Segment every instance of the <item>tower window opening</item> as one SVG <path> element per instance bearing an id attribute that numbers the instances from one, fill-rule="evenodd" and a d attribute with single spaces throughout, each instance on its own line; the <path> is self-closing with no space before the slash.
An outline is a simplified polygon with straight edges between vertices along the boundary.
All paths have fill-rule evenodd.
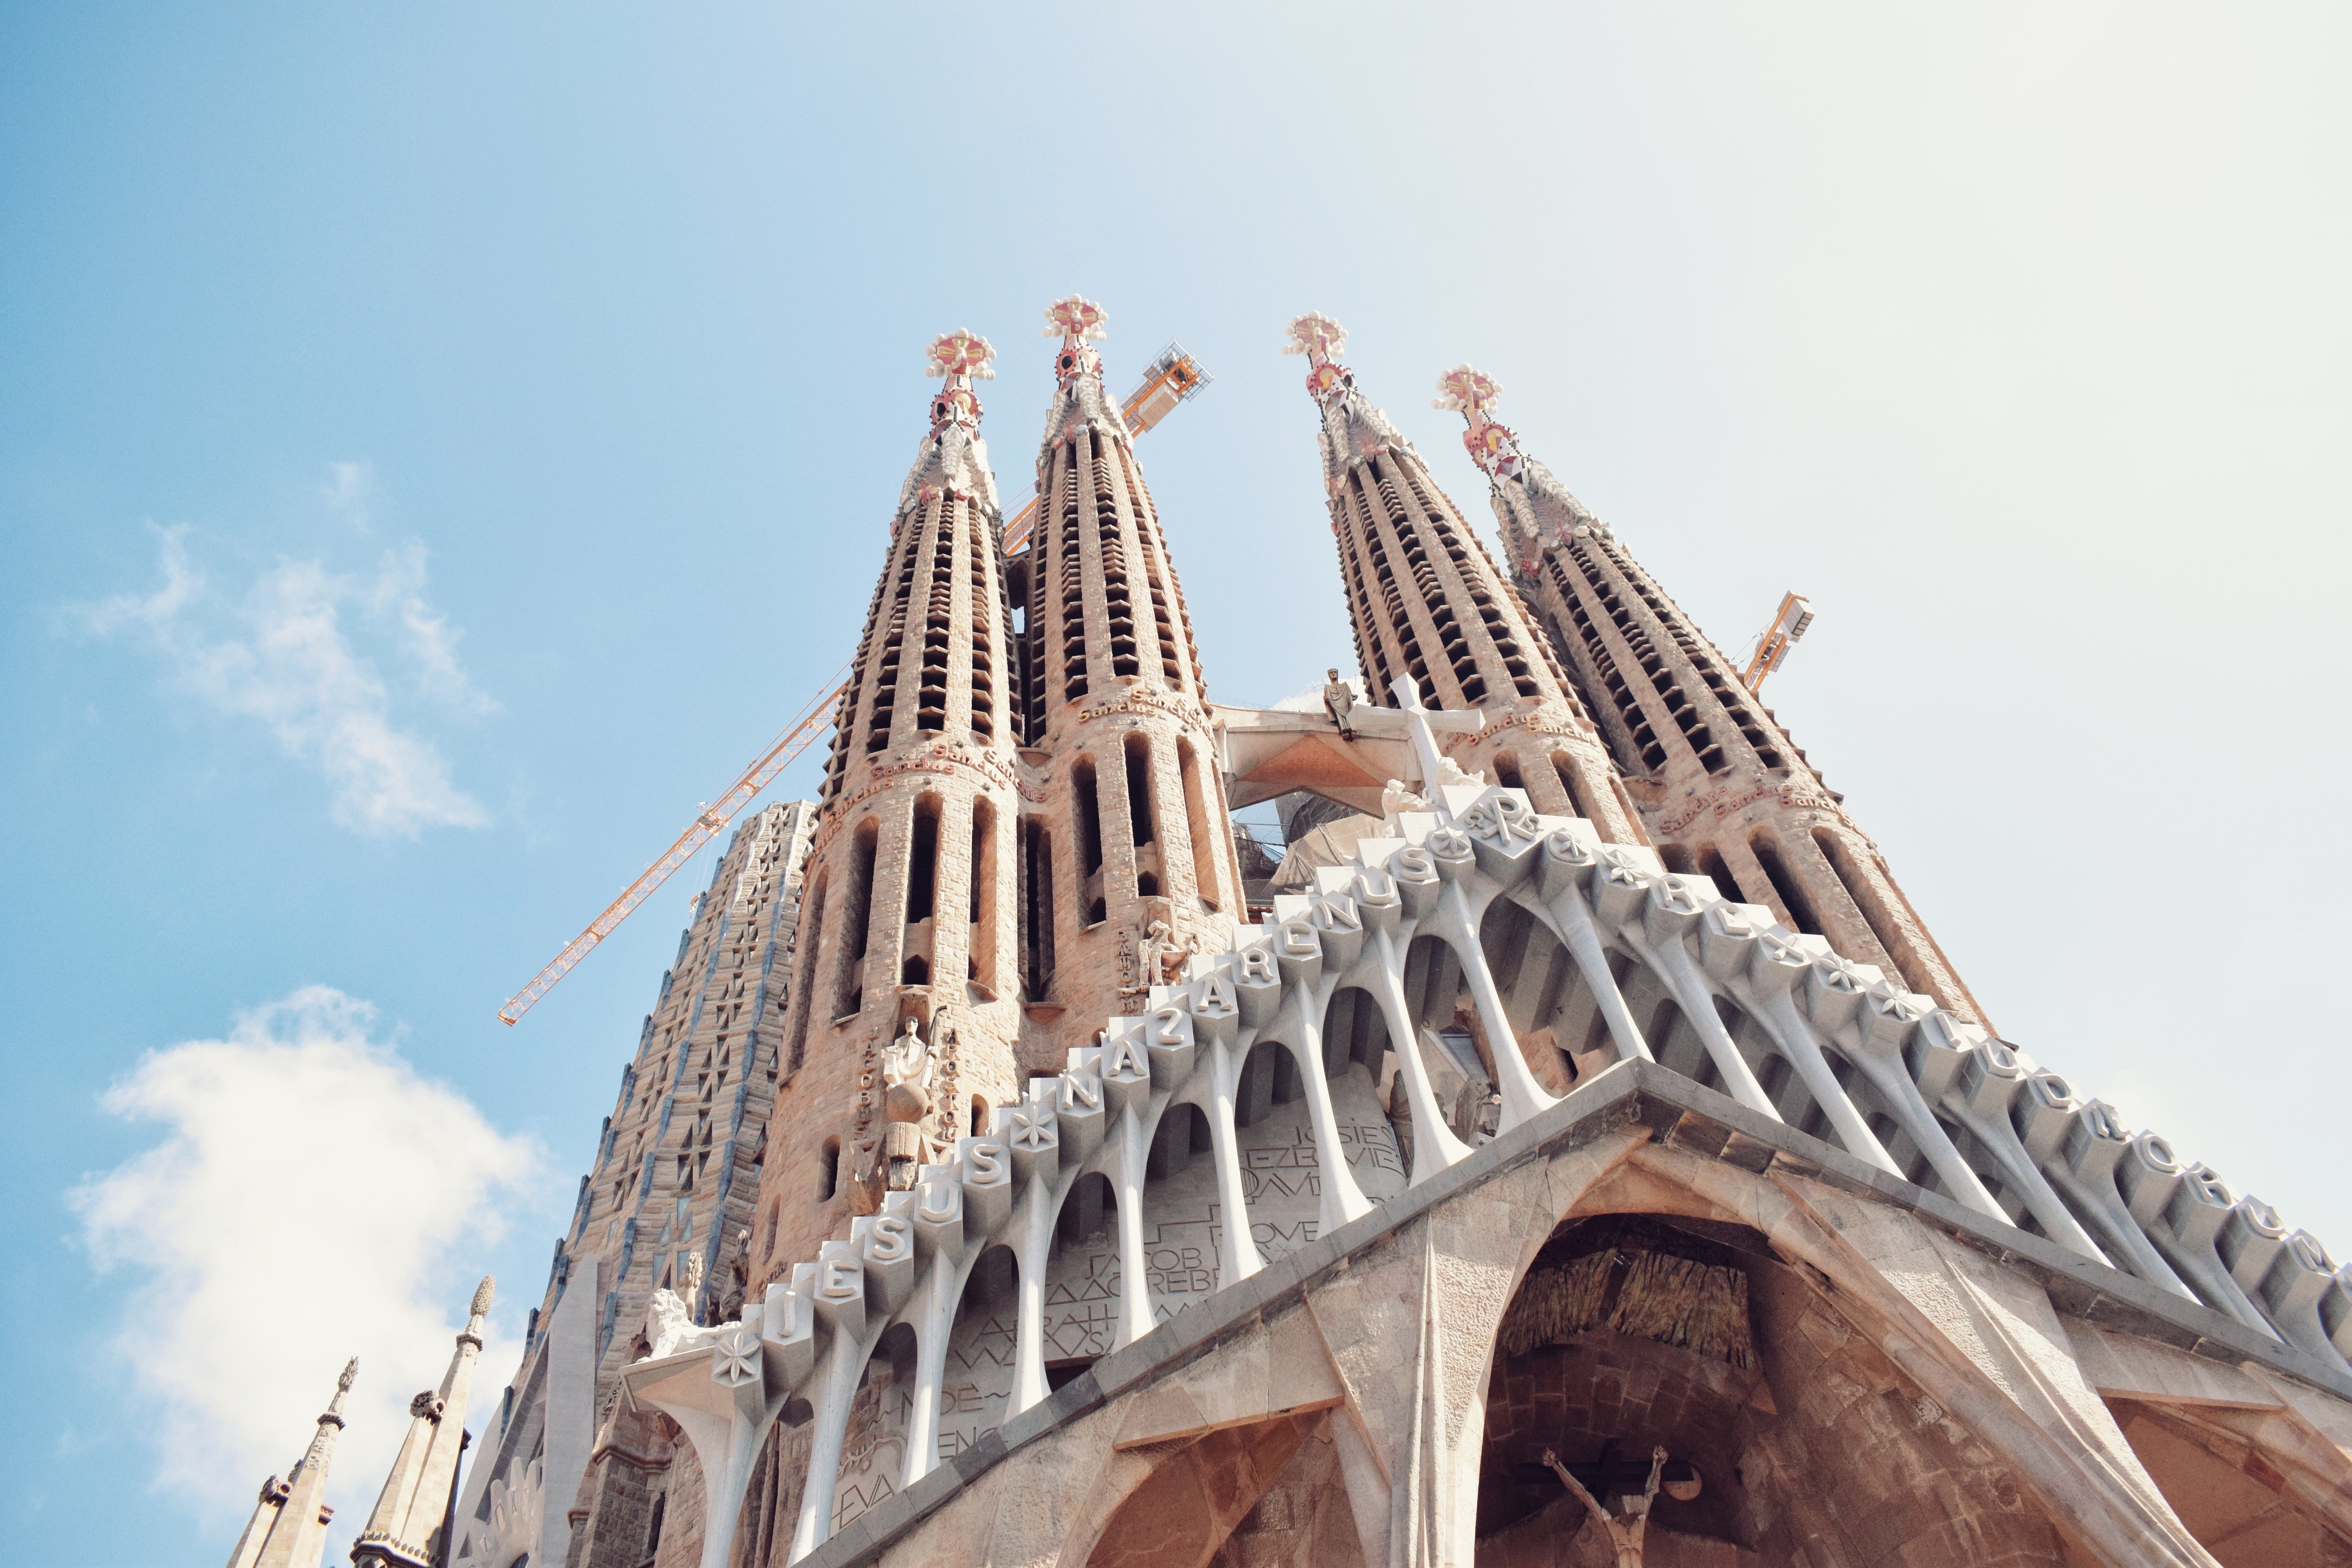
<path id="1" fill-rule="evenodd" d="M 841 959 L 835 983 L 835 1018 L 856 1015 L 862 1006 L 863 966 L 868 945 L 871 897 L 878 828 L 871 817 L 856 828 L 851 848 L 850 876 L 842 913 Z"/>
<path id="2" fill-rule="evenodd" d="M 1570 754 L 1564 751 L 1556 751 L 1549 755 L 1550 764 L 1570 802 L 1575 815 L 1591 824 L 1602 843 L 1615 842 L 1616 838 L 1605 814 L 1599 810 L 1583 784 Z"/>
<path id="3" fill-rule="evenodd" d="M 1097 773 L 1092 757 L 1079 757 L 1073 766 L 1071 779 L 1074 815 L 1080 838 L 1080 877 L 1090 878 L 1101 870 L 1104 859 Z"/>
<path id="4" fill-rule="evenodd" d="M 1022 821 L 1024 893 L 1022 907 L 1023 977 L 1026 1000 L 1040 1001 L 1048 994 L 1055 970 L 1055 887 L 1052 836 L 1042 821 L 1031 817 Z"/>
<path id="5" fill-rule="evenodd" d="M 835 1197 L 838 1189 L 841 1144 L 838 1136 L 826 1139 L 821 1149 L 819 1162 L 817 1199 L 821 1202 L 830 1201 Z"/>
<path id="6" fill-rule="evenodd" d="M 1835 877 L 1907 985 L 1914 993 L 1931 994 L 1927 980 L 1915 951 L 1906 943 L 1899 943 L 1893 916 L 1844 842 L 1829 829 L 1816 828 L 1811 837 Z"/>
<path id="7" fill-rule="evenodd" d="M 911 925 L 932 918 L 935 909 L 940 844 L 939 797 L 927 795 L 918 799 L 912 824 L 912 839 L 908 853 L 905 922 Z"/>
<path id="8" fill-rule="evenodd" d="M 1139 847 L 1155 842 L 1150 745 L 1146 736 L 1139 733 L 1129 733 L 1123 742 L 1123 758 L 1133 844 Z"/>
<path id="9" fill-rule="evenodd" d="M 1699 871 L 1710 879 L 1722 897 L 1733 902 L 1749 902 L 1728 868 L 1719 850 L 1710 843 L 1700 853 L 1697 863 Z"/>
<path id="10" fill-rule="evenodd" d="M 1759 832 L 1750 839 L 1750 848 L 1791 921 L 1804 934 L 1823 935 L 1815 909 L 1790 870 L 1775 839 L 1769 833 Z"/>

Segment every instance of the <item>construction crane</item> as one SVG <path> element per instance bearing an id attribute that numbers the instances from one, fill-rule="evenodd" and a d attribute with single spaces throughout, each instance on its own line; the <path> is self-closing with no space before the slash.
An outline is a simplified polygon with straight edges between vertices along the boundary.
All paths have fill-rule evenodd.
<path id="1" fill-rule="evenodd" d="M 710 839 L 820 736 L 846 689 L 846 663 L 827 684 L 827 689 L 750 765 L 719 801 L 704 807 L 674 844 L 498 1012 L 499 1019 L 510 1026 Z M 1131 436 L 1149 430 L 1213 379 L 1180 343 L 1172 342 L 1147 368 L 1142 382 L 1120 406 Z M 1039 501 L 1034 494 L 1004 531 L 1005 554 L 1016 554 L 1028 548 Z"/>
<path id="2" fill-rule="evenodd" d="M 1755 649 L 1738 678 L 1751 692 L 1758 692 L 1765 677 L 1780 667 L 1795 643 L 1801 639 L 1815 617 L 1807 599 L 1791 590 L 1786 594 L 1771 623 L 1757 638 Z"/>
<path id="3" fill-rule="evenodd" d="M 706 805 L 664 855 L 660 857 L 526 985 L 499 1010 L 499 1019 L 510 1026 L 699 849 L 823 733 L 847 686 L 845 663 L 818 698 L 751 763 L 717 802 Z"/>
<path id="4" fill-rule="evenodd" d="M 1213 379 L 1180 343 L 1171 342 L 1145 371 L 1143 381 L 1123 403 L 1120 411 L 1131 435 L 1139 435 L 1157 425 L 1180 404 L 1190 399 Z M 1020 553 L 1029 547 L 1040 500 L 1034 493 L 1005 527 L 1003 550 L 1008 556 Z"/>

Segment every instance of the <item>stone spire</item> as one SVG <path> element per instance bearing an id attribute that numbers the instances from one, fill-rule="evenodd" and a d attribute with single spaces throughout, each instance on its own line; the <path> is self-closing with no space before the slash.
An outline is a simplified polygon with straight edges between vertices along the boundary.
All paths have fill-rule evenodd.
<path id="1" fill-rule="evenodd" d="M 332 1510 L 322 1502 L 329 1468 L 337 1436 L 345 1425 L 342 1405 L 356 1376 L 357 1358 L 352 1358 L 342 1371 L 327 1409 L 319 1417 L 315 1433 L 306 1453 L 283 1480 L 273 1474 L 262 1485 L 255 1510 L 230 1559 L 228 1568 L 316 1568 L 322 1556 Z"/>
<path id="2" fill-rule="evenodd" d="M 472 1297 L 467 1325 L 457 1337 L 451 1362 L 438 1389 L 422 1392 L 411 1401 L 412 1425 L 374 1509 L 351 1553 L 358 1568 L 437 1568 L 445 1558 L 443 1532 L 465 1441 L 464 1422 L 473 1371 L 483 1347 L 482 1331 L 495 1294 L 495 1279 L 485 1276 Z"/>
<path id="3" fill-rule="evenodd" d="M 1649 835 L 1672 871 L 1706 873 L 1727 898 L 1769 907 L 1793 929 L 1826 937 L 1840 954 L 1877 966 L 1964 1019 L 1982 1020 L 1972 997 L 1894 879 L 1884 858 L 1725 658 L 1597 518 L 1492 415 L 1501 390 L 1492 378 L 1465 364 L 1441 377 L 1437 405 L 1465 416 L 1466 449 L 1490 479 L 1492 502 L 1522 592 L 1543 619 L 1602 730 Z"/>
<path id="4" fill-rule="evenodd" d="M 929 422 L 891 519 L 889 542 L 840 710 L 821 815 L 803 876 L 800 932 L 784 1026 L 784 1058 L 761 1168 L 761 1260 L 804 1258 L 971 1127 L 974 1108 L 1017 1100 L 1019 759 L 1018 651 L 1002 553 L 1002 521 L 973 384 L 994 375 L 988 340 L 958 330 L 929 344 L 927 373 L 945 383 L 929 403 Z M 886 1051 L 906 1058 L 910 1026 L 924 1058 L 920 1089 L 886 1084 Z"/>
<path id="5" fill-rule="evenodd" d="M 1045 336 L 1058 339 L 1056 383 L 1038 457 L 1039 516 L 1024 565 L 1027 600 L 1025 731 L 1047 805 L 1028 820 L 1024 887 L 1024 953 L 1033 1033 L 1024 1050 L 1041 1065 L 1059 1064 L 1066 1048 L 1089 1045 L 1104 1016 L 1131 1010 L 1167 968 L 1200 944 L 1218 945 L 1241 909 L 1242 893 L 1194 634 L 1168 545 L 1117 402 L 1106 391 L 1097 343 L 1105 336 L 1105 311 L 1093 301 L 1073 295 L 1047 307 Z"/>
<path id="6" fill-rule="evenodd" d="M 1328 318 L 1311 312 L 1291 322 L 1286 350 L 1308 358 L 1307 389 L 1321 412 L 1320 449 L 1343 581 L 1369 700 L 1392 706 L 1397 678 L 1410 679 L 1427 709 L 1477 710 L 1486 721 L 1476 732 L 1450 738 L 1446 751 L 1456 764 L 1526 792 L 1538 811 L 1588 818 L 1606 842 L 1643 843 L 1638 818 L 1617 784 L 1600 735 L 1577 701 L 1562 668 L 1520 598 L 1414 449 L 1357 388 L 1352 374 L 1339 359 L 1347 333 Z"/>

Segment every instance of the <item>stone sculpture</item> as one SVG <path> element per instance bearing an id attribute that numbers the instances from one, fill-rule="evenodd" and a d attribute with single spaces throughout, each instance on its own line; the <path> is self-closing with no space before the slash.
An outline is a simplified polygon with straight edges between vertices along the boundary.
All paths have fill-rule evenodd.
<path id="1" fill-rule="evenodd" d="M 1355 738 L 1350 718 L 1355 700 L 1355 693 L 1350 684 L 1340 678 L 1339 669 L 1335 667 L 1328 669 L 1328 681 L 1322 691 L 1322 700 L 1327 711 L 1337 726 L 1342 739 L 1352 742 Z"/>
<path id="2" fill-rule="evenodd" d="M 1565 1488 L 1581 1501 L 1605 1531 L 1614 1552 L 1616 1568 L 1643 1568 L 1644 1536 L 1651 1505 L 1659 1489 L 1667 1451 L 1662 1447 L 1654 1447 L 1644 1491 L 1639 1499 L 1629 1496 L 1620 1500 L 1625 1512 L 1622 1521 L 1612 1516 L 1561 1463 L 1553 1449 L 1545 1449 L 1542 1461 L 1556 1473 Z"/>

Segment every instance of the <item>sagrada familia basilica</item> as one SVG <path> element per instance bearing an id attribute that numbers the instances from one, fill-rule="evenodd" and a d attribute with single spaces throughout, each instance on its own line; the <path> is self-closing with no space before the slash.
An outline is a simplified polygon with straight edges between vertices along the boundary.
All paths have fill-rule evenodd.
<path id="1" fill-rule="evenodd" d="M 1496 420 L 1495 383 L 1464 366 L 1438 384 L 1491 489 L 1500 561 L 1340 359 L 1344 332 L 1318 314 L 1296 321 L 1360 672 L 1302 712 L 1212 702 L 1170 542 L 1098 356 L 1103 311 L 1075 298 L 1047 311 L 1058 379 L 1038 455 L 1035 523 L 1009 542 L 975 396 L 993 351 L 962 331 L 930 345 L 939 390 L 895 510 L 818 801 L 766 806 L 728 843 L 627 1063 L 509 1387 L 472 1390 L 488 1281 L 352 1552 L 382 1568 L 1485 1568 L 2352 1563 L 2352 1277 L 2273 1209 L 2001 1037 L 1869 838 L 1739 674 L 1604 524 Z M 340 1392 L 300 1464 L 266 1486 L 232 1568 L 315 1568 Z M 1303 825 L 1271 878 L 1228 813 L 1273 799 Z"/>

